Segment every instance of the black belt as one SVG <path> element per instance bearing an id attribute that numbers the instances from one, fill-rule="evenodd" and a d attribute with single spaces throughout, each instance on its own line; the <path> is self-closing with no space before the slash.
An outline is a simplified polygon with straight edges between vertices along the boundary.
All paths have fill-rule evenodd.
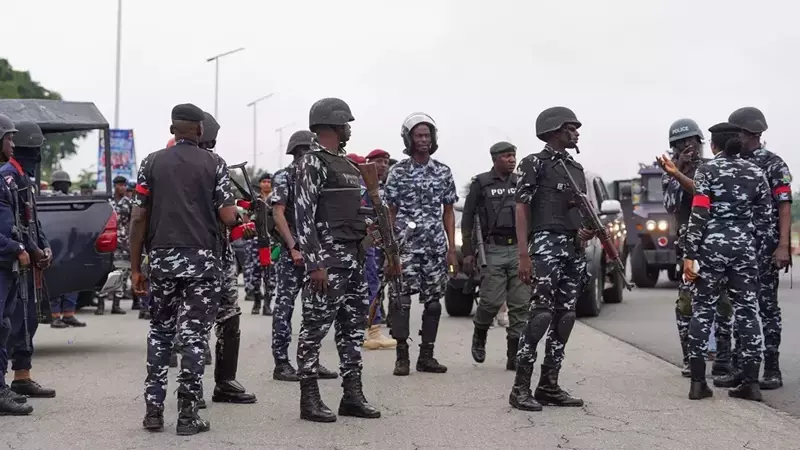
<path id="1" fill-rule="evenodd" d="M 516 237 L 508 236 L 489 236 L 486 242 L 495 245 L 505 246 L 516 245 L 517 241 Z"/>

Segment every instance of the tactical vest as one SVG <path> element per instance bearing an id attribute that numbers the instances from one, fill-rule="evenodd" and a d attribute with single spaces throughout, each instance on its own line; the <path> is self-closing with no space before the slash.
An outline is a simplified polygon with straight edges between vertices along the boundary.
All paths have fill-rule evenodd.
<path id="1" fill-rule="evenodd" d="M 318 157 L 327 170 L 327 180 L 322 188 L 317 207 L 316 222 L 328 222 L 333 238 L 338 241 L 347 242 L 360 241 L 366 237 L 366 225 L 365 218 L 361 209 L 361 196 L 360 173 L 353 163 L 343 156 L 337 156 L 325 151 L 317 151 L 310 153 Z"/>
<path id="2" fill-rule="evenodd" d="M 540 159 L 542 165 L 537 179 L 536 190 L 531 206 L 532 231 L 551 231 L 572 236 L 576 235 L 581 223 L 581 215 L 573 194 L 569 188 L 569 180 L 558 160 L 552 158 L 552 153 L 545 151 L 535 155 Z M 582 166 L 577 161 L 565 159 L 564 163 L 581 191 L 586 194 L 586 181 Z"/>
<path id="3" fill-rule="evenodd" d="M 163 248 L 185 248 L 213 250 L 215 254 L 220 254 L 220 231 L 214 199 L 216 184 L 217 156 L 190 143 L 183 143 L 164 151 L 155 152 L 146 171 L 150 200 L 147 245 L 148 249 Z"/>
<path id="4" fill-rule="evenodd" d="M 477 180 L 480 186 L 482 197 L 484 201 L 480 213 L 482 230 L 486 237 L 490 232 L 492 236 L 515 237 L 515 196 L 517 180 L 516 174 L 511 174 L 509 179 L 503 180 L 496 176 L 492 170 L 478 175 Z"/>

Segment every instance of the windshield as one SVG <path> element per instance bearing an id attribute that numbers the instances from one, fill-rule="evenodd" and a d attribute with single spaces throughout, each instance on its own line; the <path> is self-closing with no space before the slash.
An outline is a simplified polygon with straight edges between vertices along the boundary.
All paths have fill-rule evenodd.
<path id="1" fill-rule="evenodd" d="M 664 199 L 663 191 L 661 183 L 661 177 L 644 177 L 643 182 L 644 191 L 645 197 L 647 202 L 652 203 L 662 203 Z"/>

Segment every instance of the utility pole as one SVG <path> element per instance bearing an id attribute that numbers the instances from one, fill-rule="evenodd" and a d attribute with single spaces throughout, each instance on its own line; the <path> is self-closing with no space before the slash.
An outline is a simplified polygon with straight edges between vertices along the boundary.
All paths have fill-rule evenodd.
<path id="1" fill-rule="evenodd" d="M 207 62 L 215 61 L 215 74 L 214 115 L 215 119 L 219 122 L 218 107 L 218 98 L 219 76 L 219 59 L 225 56 L 244 50 L 244 47 L 222 53 L 214 56 L 207 59 Z"/>
<path id="2" fill-rule="evenodd" d="M 279 145 L 278 149 L 279 157 L 279 168 L 283 168 L 283 164 L 282 162 L 283 156 L 285 152 L 283 144 L 283 131 L 287 128 L 295 126 L 296 122 L 292 122 L 276 129 L 275 132 L 278 133 L 279 139 Z"/>
<path id="3" fill-rule="evenodd" d="M 120 94 L 121 60 L 121 36 L 122 14 L 122 0 L 118 0 L 117 4 L 118 8 L 117 15 L 117 29 L 116 52 L 115 88 L 114 121 L 113 125 L 114 129 L 119 129 L 119 112 Z"/>
<path id="4" fill-rule="evenodd" d="M 248 107 L 253 107 L 253 159 L 252 163 L 253 169 L 253 173 L 255 174 L 256 167 L 257 149 L 257 131 L 258 127 L 257 118 L 257 104 L 260 102 L 268 99 L 274 95 L 274 92 L 267 95 L 259 98 L 246 105 Z"/>

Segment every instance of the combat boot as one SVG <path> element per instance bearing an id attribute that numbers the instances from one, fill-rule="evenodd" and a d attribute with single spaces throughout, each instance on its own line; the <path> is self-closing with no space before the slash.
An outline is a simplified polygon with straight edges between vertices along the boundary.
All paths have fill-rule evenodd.
<path id="1" fill-rule="evenodd" d="M 338 372 L 331 370 L 320 364 L 318 364 L 317 371 L 319 379 L 338 379 Z"/>
<path id="2" fill-rule="evenodd" d="M 259 315 L 261 311 L 262 300 L 262 296 L 260 292 L 256 292 L 253 296 L 254 302 L 251 312 L 252 315 Z"/>
<path id="3" fill-rule="evenodd" d="M 731 363 L 731 344 L 730 340 L 724 339 L 718 339 L 716 357 L 712 365 L 712 376 L 722 376 L 731 373 L 733 369 Z"/>
<path id="4" fill-rule="evenodd" d="M 726 388 L 733 388 L 741 384 L 744 376 L 743 371 L 735 368 L 728 374 L 717 377 L 714 378 L 713 384 L 715 387 Z"/>
<path id="5" fill-rule="evenodd" d="M 728 395 L 733 398 L 744 399 L 759 402 L 763 401 L 763 398 L 758 380 L 759 368 L 759 364 L 749 363 L 744 366 L 743 371 L 743 375 L 741 383 L 736 387 L 728 391 Z"/>
<path id="6" fill-rule="evenodd" d="M 384 336 L 380 329 L 379 325 L 372 325 L 367 332 L 367 337 L 363 345 L 364 348 L 372 350 L 379 349 L 388 349 L 396 347 L 398 341 Z"/>
<path id="7" fill-rule="evenodd" d="M 316 422 L 335 422 L 337 418 L 335 414 L 325 405 L 321 398 L 317 379 L 300 379 L 301 394 L 300 399 L 300 413 L 301 419 Z"/>
<path id="8" fill-rule="evenodd" d="M 580 407 L 584 405 L 583 400 L 572 396 L 558 385 L 559 369 L 542 364 L 541 369 L 541 373 L 539 383 L 534 393 L 534 397 L 540 404 L 545 405 L 571 407 Z"/>
<path id="9" fill-rule="evenodd" d="M 395 367 L 393 373 L 396 376 L 409 376 L 410 371 L 409 347 L 406 340 L 399 340 L 396 349 L 396 360 Z"/>
<path id="10" fill-rule="evenodd" d="M 474 361 L 478 363 L 484 363 L 486 356 L 486 346 L 487 334 L 488 330 L 475 327 L 473 333 L 472 340 L 471 353 Z"/>
<path id="11" fill-rule="evenodd" d="M 127 312 L 120 307 L 121 298 L 115 295 L 114 294 L 112 301 L 112 307 L 111 314 L 123 315 Z"/>
<path id="12" fill-rule="evenodd" d="M 764 372 L 762 380 L 760 382 L 760 388 L 766 390 L 772 390 L 777 389 L 783 386 L 782 375 L 779 366 L 779 352 L 764 352 Z"/>
<path id="13" fill-rule="evenodd" d="M 424 343 L 420 345 L 420 353 L 416 365 L 416 369 L 418 372 L 439 373 L 443 374 L 447 372 L 447 367 L 439 363 L 434 357 L 434 343 Z"/>
<path id="14" fill-rule="evenodd" d="M 294 382 L 299 381 L 299 377 L 296 372 L 296 371 L 289 361 L 277 361 L 273 373 L 273 379 L 281 381 Z"/>
<path id="15" fill-rule="evenodd" d="M 354 374 L 343 379 L 342 387 L 344 388 L 344 393 L 339 405 L 338 414 L 342 416 L 347 416 L 365 418 L 381 418 L 381 412 L 368 403 L 363 393 L 362 386 L 362 382 L 360 374 Z"/>
<path id="16" fill-rule="evenodd" d="M 0 416 L 6 416 L 10 415 L 15 416 L 28 415 L 33 412 L 33 407 L 23 402 L 17 401 L 14 393 L 7 387 L 0 388 Z"/>
<path id="17" fill-rule="evenodd" d="M 143 420 L 143 428 L 150 431 L 163 431 L 164 425 L 163 409 L 163 405 L 161 406 L 150 404 L 146 404 L 146 413 Z"/>
<path id="18" fill-rule="evenodd" d="M 98 295 L 97 302 L 97 306 L 94 315 L 104 315 L 105 311 L 105 298 L 103 297 L 99 297 Z"/>
<path id="19" fill-rule="evenodd" d="M 262 309 L 261 314 L 267 316 L 271 316 L 273 315 L 273 311 L 271 305 L 271 301 L 267 296 L 264 300 L 263 308 Z"/>
<path id="20" fill-rule="evenodd" d="M 690 359 L 691 380 L 690 389 L 688 396 L 691 400 L 699 400 L 713 396 L 713 391 L 708 387 L 705 374 L 706 370 L 706 365 L 703 359 Z"/>
<path id="21" fill-rule="evenodd" d="M 186 436 L 193 435 L 210 430 L 210 422 L 201 418 L 198 413 L 199 408 L 198 401 L 192 395 L 179 392 L 178 397 L 178 418 L 176 426 L 177 435 L 182 436 Z"/>
<path id="22" fill-rule="evenodd" d="M 216 350 L 217 358 L 214 373 L 215 387 L 213 391 L 212 401 L 239 404 L 251 404 L 257 402 L 256 395 L 247 392 L 243 385 L 236 380 L 240 345 L 240 333 L 237 322 L 234 327 L 224 329 L 223 333 L 216 343 Z M 238 316 L 228 320 L 239 321 Z"/>
<path id="23" fill-rule="evenodd" d="M 533 370 L 533 365 L 518 365 L 516 371 L 516 375 L 513 387 L 509 397 L 509 404 L 514 408 L 526 411 L 540 411 L 544 408 L 534 398 L 531 391 L 531 381 Z"/>
<path id="24" fill-rule="evenodd" d="M 507 337 L 507 355 L 506 370 L 516 370 L 516 356 L 518 352 L 519 337 Z"/>

